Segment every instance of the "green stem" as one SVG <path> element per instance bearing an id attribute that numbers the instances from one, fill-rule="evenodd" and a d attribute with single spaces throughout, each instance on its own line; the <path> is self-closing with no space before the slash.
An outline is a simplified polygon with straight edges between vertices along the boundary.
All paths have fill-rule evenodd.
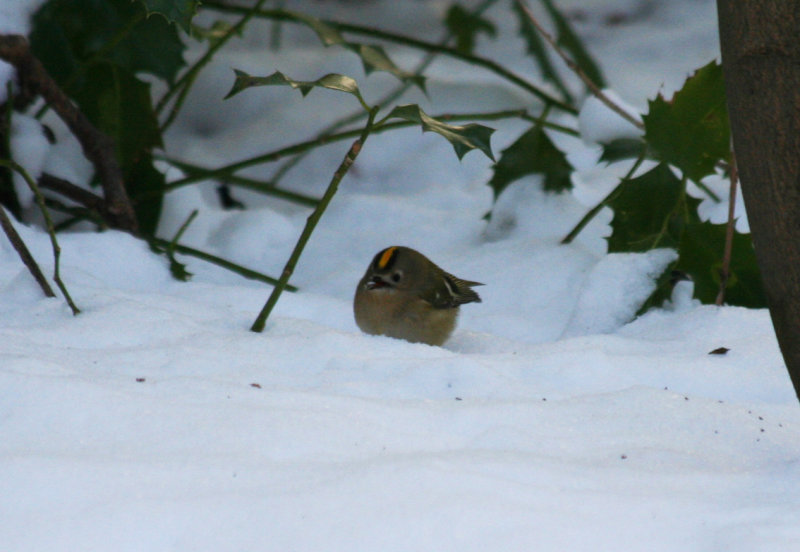
<path id="1" fill-rule="evenodd" d="M 318 206 L 309 216 L 303 231 L 294 249 L 285 266 L 278 283 L 273 290 L 266 303 L 251 327 L 252 332 L 262 332 L 269 316 L 293 272 L 298 261 L 313 231 L 336 192 L 341 181 L 359 154 L 365 142 L 372 130 L 372 126 L 378 110 L 378 106 L 371 108 L 366 125 L 358 138 L 352 145 L 344 157 L 340 165 L 334 174 Z"/>
<path id="2" fill-rule="evenodd" d="M 174 253 L 176 243 L 178 243 L 185 232 L 197 216 L 199 212 L 197 209 L 194 209 L 180 227 L 171 241 L 168 247 L 169 254 Z"/>
<path id="3" fill-rule="evenodd" d="M 195 257 L 240 275 L 246 278 L 259 281 L 273 285 L 277 284 L 279 280 L 261 273 L 231 262 L 216 256 L 200 250 L 164 239 L 155 237 L 149 237 L 148 239 L 151 243 L 159 248 L 166 248 L 170 247 L 179 253 Z M 296 292 L 298 288 L 288 284 L 284 287 L 287 291 Z"/>
<path id="4" fill-rule="evenodd" d="M 40 209 L 45 220 L 53 251 L 54 259 L 54 274 L 53 278 L 63 295 L 73 314 L 78 315 L 80 311 L 73 301 L 69 293 L 60 276 L 60 256 L 61 250 L 55 235 L 55 229 L 43 196 L 37 184 L 25 169 L 12 160 L 0 160 L 0 164 L 10 168 L 22 176 L 34 194 L 36 202 Z"/>
<path id="5" fill-rule="evenodd" d="M 570 244 L 574 239 L 596 215 L 614 199 L 618 193 L 623 182 L 631 178 L 634 173 L 645 159 L 645 152 L 643 151 L 626 175 L 621 179 L 619 184 L 600 202 L 596 206 L 589 210 L 573 229 L 561 240 L 560 244 Z"/>
<path id="6" fill-rule="evenodd" d="M 189 91 L 200 72 L 211 60 L 215 53 L 227 43 L 234 35 L 239 33 L 260 8 L 265 0 L 259 0 L 255 6 L 246 10 L 243 17 L 222 36 L 217 41 L 213 42 L 206 52 L 190 69 L 186 71 L 158 102 L 155 108 L 155 113 L 159 115 L 177 92 L 178 96 L 173 105 L 169 114 L 160 129 L 162 134 L 172 123 L 180 110 Z"/>
<path id="7" fill-rule="evenodd" d="M 475 55 L 462 52 L 454 48 L 390 32 L 358 25 L 337 22 L 324 19 L 324 23 L 344 32 L 373 37 L 429 52 L 441 53 L 470 64 L 482 67 L 498 75 L 535 96 L 544 102 L 573 115 L 579 113 L 576 108 L 549 94 L 540 88 L 493 61 Z M 306 24 L 290 11 L 279 9 L 259 10 L 256 15 L 269 19 L 283 20 L 302 24 Z M 224 12 L 240 13 L 251 10 L 245 7 L 228 5 L 212 0 L 206 0 L 203 6 Z"/>
<path id="8" fill-rule="evenodd" d="M 306 195 L 275 187 L 273 183 L 236 175 L 230 174 L 219 179 L 225 183 L 283 199 L 309 207 L 315 207 L 318 203 L 318 199 Z M 207 175 L 208 169 L 192 164 L 166 157 L 161 157 L 162 160 L 180 169 L 184 172 L 190 175 Z"/>
<path id="9" fill-rule="evenodd" d="M 166 184 L 163 191 L 165 192 L 203 180 L 214 179 L 218 180 L 229 179 L 233 173 L 248 167 L 275 161 L 284 157 L 302 152 L 309 149 L 328 144 L 353 138 L 361 134 L 362 130 L 352 130 L 316 138 L 227 165 L 211 169 L 206 169 L 188 164 L 190 174 L 182 178 Z M 452 114 L 438 115 L 433 118 L 445 121 L 474 120 L 492 120 L 522 117 L 526 114 L 525 110 L 514 109 L 495 112 L 470 114 Z M 420 123 L 402 120 L 383 124 L 372 128 L 370 133 L 378 133 L 399 128 L 416 126 Z M 165 160 L 178 166 L 184 162 L 165 158 Z M 564 131 L 565 127 L 549 124 L 545 126 Z M 142 200 L 145 196 L 137 196 L 136 200 Z"/>

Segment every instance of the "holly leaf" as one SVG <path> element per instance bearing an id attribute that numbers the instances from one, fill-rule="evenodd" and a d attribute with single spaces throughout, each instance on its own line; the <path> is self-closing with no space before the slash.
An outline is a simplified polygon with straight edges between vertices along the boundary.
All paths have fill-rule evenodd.
<path id="1" fill-rule="evenodd" d="M 185 47 L 175 28 L 162 17 L 146 17 L 145 6 L 141 3 L 128 0 L 73 0 L 69 2 L 48 2 L 35 14 L 30 38 L 33 51 L 54 78 L 71 93 L 82 86 L 82 71 L 89 64 L 106 61 L 116 64 L 133 74 L 141 72 L 150 73 L 172 84 L 180 68 L 184 65 L 183 54 Z"/>
<path id="2" fill-rule="evenodd" d="M 611 223 L 613 233 L 608 238 L 608 252 L 638 252 L 647 251 L 659 247 L 678 247 L 686 223 L 697 221 L 696 209 L 700 201 L 685 194 L 685 184 L 679 180 L 663 162 L 637 178 L 623 180 L 614 192 L 608 204 L 615 213 Z"/>
<path id="3" fill-rule="evenodd" d="M 542 174 L 544 178 L 544 189 L 548 191 L 559 192 L 571 189 L 572 185 L 571 178 L 573 168 L 564 155 L 552 142 L 540 125 L 535 125 L 516 140 L 513 144 L 503 151 L 498 162 L 493 167 L 494 173 L 488 185 L 493 188 L 495 200 L 509 184 L 529 174 Z"/>
<path id="4" fill-rule="evenodd" d="M 643 118 L 645 129 L 645 140 L 659 158 L 676 166 L 689 178 L 697 182 L 715 171 L 716 164 L 721 160 L 730 161 L 730 129 L 727 113 L 722 66 L 712 61 L 687 79 L 682 89 L 675 93 L 671 100 L 667 101 L 660 95 L 649 103 L 649 111 Z"/>
<path id="5" fill-rule="evenodd" d="M 448 29 L 456 37 L 456 49 L 467 54 L 472 53 L 475 44 L 476 36 L 480 33 L 484 33 L 491 37 L 496 37 L 496 28 L 490 21 L 465 9 L 460 4 L 456 3 L 449 8 L 445 17 L 445 23 Z"/>
<path id="6" fill-rule="evenodd" d="M 466 153 L 477 148 L 494 161 L 494 157 L 490 145 L 490 137 L 494 129 L 478 124 L 456 125 L 450 125 L 427 115 L 417 104 L 410 104 L 395 107 L 386 117 L 387 120 L 391 118 L 398 118 L 417 123 L 421 125 L 423 132 L 432 131 L 446 138 L 452 145 L 459 159 L 463 158 Z"/>
<path id="7" fill-rule="evenodd" d="M 151 102 L 150 85 L 141 81 L 119 66 L 108 62 L 98 62 L 87 68 L 84 79 L 84 86 L 73 95 L 83 112 L 96 127 L 114 140 L 118 158 L 123 169 L 136 163 L 139 158 L 153 148 L 162 145 L 160 130 Z"/>
<path id="8" fill-rule="evenodd" d="M 676 268 L 690 275 L 694 283 L 694 296 L 704 303 L 714 303 L 718 294 L 721 280 L 721 270 L 726 234 L 726 224 L 715 225 L 707 221 L 687 225 L 682 236 Z M 750 234 L 742 234 L 735 231 L 734 236 L 729 270 L 730 274 L 725 291 L 725 300 L 726 304 L 755 308 L 765 308 L 767 304 Z"/>
<path id="9" fill-rule="evenodd" d="M 161 214 L 166 182 L 165 176 L 153 166 L 153 157 L 148 153 L 140 156 L 133 164 L 123 167 L 124 176 L 127 188 L 131 196 L 138 198 L 135 202 L 134 207 L 141 232 L 145 235 L 155 235 Z M 174 274 L 178 277 L 175 273 L 176 266 L 170 266 Z"/>
<path id="10" fill-rule="evenodd" d="M 512 6 L 519 22 L 519 33 L 527 43 L 527 52 L 535 59 L 543 77 L 546 81 L 550 82 L 560 91 L 567 103 L 573 104 L 574 100 L 568 89 L 551 62 L 549 55 L 542 39 L 525 12 L 522 8 L 519 1 L 515 1 Z"/>
<path id="11" fill-rule="evenodd" d="M 345 92 L 355 96 L 362 105 L 366 104 L 354 79 L 345 75 L 330 73 L 314 81 L 298 81 L 289 78 L 279 71 L 265 77 L 252 76 L 242 70 L 234 69 L 236 77 L 232 88 L 224 98 L 227 99 L 248 88 L 260 86 L 289 86 L 300 91 L 304 98 L 313 88 L 318 87 Z"/>

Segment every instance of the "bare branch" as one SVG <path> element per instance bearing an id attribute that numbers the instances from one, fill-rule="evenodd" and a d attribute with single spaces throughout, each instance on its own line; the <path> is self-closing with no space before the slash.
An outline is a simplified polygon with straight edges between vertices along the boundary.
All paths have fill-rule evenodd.
<path id="1" fill-rule="evenodd" d="M 134 233 L 138 232 L 138 225 L 132 205 L 125 189 L 121 170 L 116 160 L 113 140 L 93 126 L 86 116 L 75 106 L 49 75 L 42 64 L 31 52 L 27 40 L 22 35 L 0 35 L 0 58 L 12 64 L 16 69 L 20 83 L 27 91 L 41 95 L 70 129 L 82 146 L 85 155 L 93 164 L 104 191 L 107 214 L 111 216 L 108 223 L 114 227 Z"/>

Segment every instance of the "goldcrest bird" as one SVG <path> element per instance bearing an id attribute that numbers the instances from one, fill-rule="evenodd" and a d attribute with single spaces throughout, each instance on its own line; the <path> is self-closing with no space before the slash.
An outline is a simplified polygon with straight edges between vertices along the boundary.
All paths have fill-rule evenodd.
<path id="1" fill-rule="evenodd" d="M 480 296 L 470 287 L 484 284 L 458 278 L 444 271 L 422 254 L 408 247 L 392 246 L 377 253 L 357 287 L 354 300 L 355 321 L 363 332 L 375 335 L 383 335 L 431 345 L 441 345 L 448 339 L 455 327 L 460 305 L 472 302 L 481 302 Z"/>

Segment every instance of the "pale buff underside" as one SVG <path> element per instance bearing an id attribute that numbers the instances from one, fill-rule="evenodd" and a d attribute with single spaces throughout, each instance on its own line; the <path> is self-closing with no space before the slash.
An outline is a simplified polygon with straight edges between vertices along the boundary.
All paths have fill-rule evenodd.
<path id="1" fill-rule="evenodd" d="M 432 345 L 441 345 L 449 338 L 455 327 L 459 308 L 436 309 L 422 299 L 405 300 L 393 290 L 389 289 L 366 290 L 359 286 L 354 303 L 354 307 L 356 323 L 363 332 L 375 335 L 382 335 Z"/>

